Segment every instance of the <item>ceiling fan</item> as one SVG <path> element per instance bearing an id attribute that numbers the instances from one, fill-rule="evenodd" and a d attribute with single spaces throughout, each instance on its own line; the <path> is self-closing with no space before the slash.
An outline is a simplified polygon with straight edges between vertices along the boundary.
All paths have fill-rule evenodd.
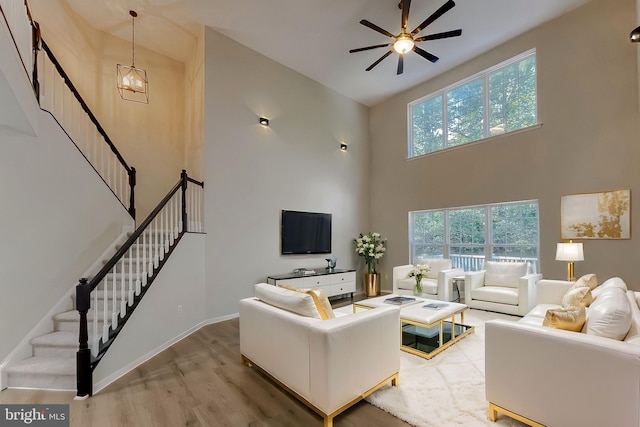
<path id="1" fill-rule="evenodd" d="M 407 32 L 407 27 L 411 0 L 401 0 L 398 5 L 402 12 L 401 31 L 397 36 L 364 19 L 359 23 L 393 39 L 391 43 L 382 44 L 353 49 L 348 52 L 352 53 L 391 46 L 393 47 L 367 68 L 366 71 L 370 71 L 394 51 L 399 54 L 397 70 L 398 75 L 403 73 L 403 55 L 409 51 L 413 51 L 434 64 L 439 58 L 417 46 L 416 43 L 427 41 L 460 36 L 463 33 L 461 29 L 427 35 L 420 37 L 414 37 L 417 35 L 429 25 L 455 6 L 454 0 L 449 0 L 419 25 L 412 32 Z"/>

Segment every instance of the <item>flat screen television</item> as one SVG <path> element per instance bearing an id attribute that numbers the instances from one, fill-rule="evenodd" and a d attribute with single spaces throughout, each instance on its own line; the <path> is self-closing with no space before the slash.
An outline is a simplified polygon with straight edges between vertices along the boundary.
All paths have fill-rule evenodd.
<path id="1" fill-rule="evenodd" d="M 324 254 L 331 253 L 331 237 L 332 215 L 328 213 L 320 213 L 283 210 L 281 216 L 281 255 L 306 254 Z"/>

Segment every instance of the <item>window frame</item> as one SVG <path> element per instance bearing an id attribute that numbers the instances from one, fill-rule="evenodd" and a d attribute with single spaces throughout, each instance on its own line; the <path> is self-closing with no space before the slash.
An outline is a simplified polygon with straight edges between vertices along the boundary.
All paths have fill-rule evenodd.
<path id="1" fill-rule="evenodd" d="M 532 272 L 536 272 L 540 270 L 540 220 L 539 199 L 532 199 L 530 200 L 524 200 L 477 205 L 465 206 L 437 209 L 432 209 L 412 211 L 408 212 L 409 248 L 410 264 L 416 263 L 416 246 L 422 246 L 431 247 L 438 246 L 442 246 L 442 258 L 450 258 L 451 254 L 451 247 L 483 247 L 484 258 L 483 263 L 487 260 L 493 260 L 494 247 L 529 247 L 533 245 L 529 244 L 523 245 L 494 243 L 493 240 L 492 208 L 496 207 L 531 204 L 535 204 L 537 208 L 536 234 L 537 238 L 535 244 L 537 254 L 536 261 L 526 260 L 532 267 Z M 483 209 L 485 225 L 484 228 L 485 240 L 485 244 L 465 244 L 451 243 L 451 232 L 449 222 L 449 211 L 464 210 L 465 209 Z M 443 214 L 443 244 L 428 242 L 417 244 L 415 242 L 413 215 L 421 213 L 433 213 L 440 212 Z"/>
<path id="2" fill-rule="evenodd" d="M 538 106 L 538 72 L 536 49 L 532 48 L 498 64 L 422 97 L 407 104 L 407 133 L 408 137 L 407 146 L 407 159 L 409 160 L 460 147 L 470 144 L 485 141 L 491 138 L 522 131 L 524 129 L 535 127 L 539 125 Z M 488 88 L 489 86 L 489 76 L 495 72 L 530 58 L 534 58 L 536 70 L 534 81 L 534 88 L 536 96 L 536 100 L 534 108 L 535 122 L 533 125 L 523 127 L 498 135 L 491 135 L 489 122 L 490 106 L 489 102 L 490 100 Z M 480 139 L 460 144 L 449 146 L 448 143 L 449 123 L 447 112 L 447 93 L 480 79 L 483 85 L 483 121 L 482 125 L 483 131 L 483 135 Z M 413 140 L 414 136 L 413 131 L 413 108 L 438 96 L 442 97 L 442 144 L 443 148 L 422 154 L 413 154 L 414 148 Z"/>

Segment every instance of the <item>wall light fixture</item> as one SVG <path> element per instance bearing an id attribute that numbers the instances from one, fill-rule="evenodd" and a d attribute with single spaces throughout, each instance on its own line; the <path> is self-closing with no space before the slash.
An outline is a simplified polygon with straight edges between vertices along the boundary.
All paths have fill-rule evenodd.
<path id="1" fill-rule="evenodd" d="M 630 34 L 630 41 L 633 42 L 640 42 L 640 26 L 637 26 Z"/>

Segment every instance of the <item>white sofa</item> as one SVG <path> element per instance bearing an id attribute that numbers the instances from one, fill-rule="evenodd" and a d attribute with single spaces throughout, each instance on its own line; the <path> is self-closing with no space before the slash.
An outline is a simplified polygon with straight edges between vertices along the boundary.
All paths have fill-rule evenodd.
<path id="1" fill-rule="evenodd" d="M 452 281 L 454 277 L 464 275 L 464 270 L 457 268 L 452 268 L 452 263 L 450 259 L 429 259 L 425 258 L 416 260 L 416 265 L 425 264 L 431 268 L 426 277 L 421 280 L 423 288 L 423 295 L 428 298 L 446 301 L 451 301 L 454 299 Z M 413 295 L 416 281 L 413 277 L 407 277 L 408 273 L 415 267 L 412 265 L 397 266 L 393 268 L 393 294 L 400 295 Z"/>
<path id="2" fill-rule="evenodd" d="M 610 426 L 640 426 L 640 311 L 638 304 L 640 293 L 611 288 L 627 288 L 622 279 L 612 278 L 593 290 L 594 301 L 586 310 L 586 323 L 582 333 L 542 326 L 547 309 L 559 307 L 565 293 L 574 283 L 557 280 L 540 280 L 537 284 L 538 305 L 520 321 L 493 320 L 486 323 L 485 338 L 485 357 L 486 397 L 489 402 L 489 418 L 495 420 L 497 413 L 505 413 L 530 425 L 595 427 Z M 608 338 L 609 333 L 618 334 L 623 340 Z M 631 324 L 625 336 L 624 330 L 627 321 Z"/>
<path id="3" fill-rule="evenodd" d="M 239 302 L 240 346 L 243 363 L 258 367 L 309 407 L 324 418 L 324 427 L 333 426 L 333 418 L 338 414 L 387 383 L 397 384 L 400 360 L 399 308 L 394 306 L 377 308 L 325 320 L 321 320 L 315 313 L 306 313 L 286 301 L 291 295 L 306 304 L 302 299 L 308 296 L 300 293 L 265 284 L 257 284 L 255 290 L 257 297 L 244 299 Z M 275 292 L 275 301 L 270 299 Z"/>
<path id="4" fill-rule="evenodd" d="M 505 262 L 485 261 L 485 269 L 477 272 L 466 272 L 465 277 L 465 304 L 470 308 L 492 311 L 515 315 L 524 316 L 535 306 L 535 283 L 543 277 L 539 274 L 527 274 L 527 262 Z"/>

